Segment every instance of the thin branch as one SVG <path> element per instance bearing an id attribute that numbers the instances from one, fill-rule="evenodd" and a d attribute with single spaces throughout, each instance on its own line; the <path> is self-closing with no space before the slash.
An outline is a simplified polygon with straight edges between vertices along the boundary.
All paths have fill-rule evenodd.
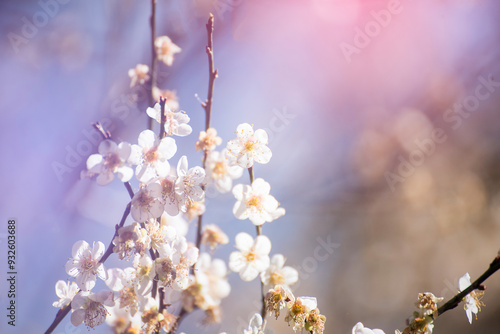
<path id="1" fill-rule="evenodd" d="M 477 279 L 467 288 L 462 291 L 456 295 L 443 305 L 437 310 L 437 316 L 439 316 L 445 312 L 449 310 L 453 309 L 459 305 L 459 304 L 465 297 L 467 295 L 474 290 L 478 289 L 479 290 L 484 290 L 484 286 L 481 286 L 483 282 L 497 271 L 500 269 L 500 255 L 497 256 L 490 264 L 488 269 Z"/>
<path id="2" fill-rule="evenodd" d="M 261 299 L 262 303 L 261 314 L 263 320 L 265 320 L 267 314 L 266 310 L 265 297 L 264 284 L 261 280 Z M 252 166 L 248 168 L 249 177 L 250 179 L 250 184 L 252 184 L 254 180 L 254 175 L 253 166 Z M 261 236 L 262 234 L 262 225 L 257 225 L 256 228 L 256 232 L 257 236 Z"/>
<path id="3" fill-rule="evenodd" d="M 206 24 L 208 44 L 206 48 L 206 52 L 208 57 L 209 69 L 209 83 L 208 88 L 207 99 L 203 102 L 201 104 L 205 111 L 205 132 L 210 128 L 211 115 L 213 96 L 214 84 L 215 80 L 218 76 L 218 72 L 217 69 L 214 69 L 213 40 L 214 22 L 214 18 L 213 14 L 210 14 L 207 24 Z M 201 244 L 202 224 L 202 215 L 199 215 L 197 223 L 196 246 L 199 250 Z M 205 150 L 203 160 L 203 170 L 206 166 L 207 152 Z M 202 186 L 203 191 L 205 190 L 205 186 Z"/>
<path id="4" fill-rule="evenodd" d="M 150 85 L 151 91 L 149 97 L 149 106 L 153 108 L 155 101 L 153 95 L 153 89 L 156 84 L 156 73 L 157 57 L 155 45 L 156 33 L 156 4 L 157 0 L 151 0 L 151 6 L 152 8 L 150 20 L 151 34 L 151 51 L 152 55 L 151 66 L 151 76 Z M 153 119 L 148 116 L 148 128 L 152 130 L 153 128 Z"/>
<path id="5" fill-rule="evenodd" d="M 69 304 L 62 308 L 60 309 L 57 314 L 56 317 L 53 322 L 50 326 L 45 333 L 45 334 L 49 334 L 53 332 L 53 331 L 59 324 L 70 311 L 71 309 L 71 304 Z"/>
<path id="6" fill-rule="evenodd" d="M 119 228 L 123 226 L 127 218 L 130 213 L 131 206 L 131 202 L 129 202 L 126 207 L 119 224 L 115 226 L 115 232 L 105 253 L 101 258 L 99 262 L 104 263 L 107 259 L 113 252 L 113 241 L 116 236 L 118 236 L 118 232 Z M 53 322 L 49 327 L 45 333 L 45 334 L 49 334 L 53 332 L 53 331 L 59 324 L 69 312 L 71 309 L 71 304 L 68 305 L 60 309 L 57 314 Z M 132 198 L 134 194 L 132 189 L 129 183 L 125 182 L 124 184 L 128 191 L 131 198 Z M 104 131 L 101 133 L 110 133 Z"/>
<path id="7" fill-rule="evenodd" d="M 131 199 L 134 197 L 134 192 L 129 182 L 124 182 L 124 184 L 126 188 Z"/>
<path id="8" fill-rule="evenodd" d="M 107 249 L 105 253 L 101 258 L 99 262 L 104 263 L 107 259 L 113 252 L 113 242 L 114 238 L 118 236 L 118 231 L 124 224 L 126 219 L 130 213 L 131 203 L 132 202 L 129 202 L 123 214 L 120 224 L 115 226 L 115 232 Z"/>
<path id="9" fill-rule="evenodd" d="M 217 69 L 214 69 L 213 39 L 214 23 L 214 17 L 211 13 L 208 22 L 206 25 L 207 32 L 208 44 L 206 48 L 206 52 L 208 57 L 209 67 L 209 84 L 207 97 L 206 101 L 201 105 L 205 109 L 206 117 L 205 128 L 207 131 L 210 126 L 210 122 L 212 105 L 214 85 L 215 80 L 218 76 L 218 72 Z"/>
<path id="10" fill-rule="evenodd" d="M 159 136 L 160 140 L 164 138 L 165 134 L 166 113 L 165 110 L 166 98 L 162 97 L 160 97 L 161 116 L 160 127 L 160 131 Z"/>

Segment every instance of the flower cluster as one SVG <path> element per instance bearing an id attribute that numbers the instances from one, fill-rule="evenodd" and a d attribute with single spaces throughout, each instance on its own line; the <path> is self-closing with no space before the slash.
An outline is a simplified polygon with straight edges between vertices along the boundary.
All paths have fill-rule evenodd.
<path id="1" fill-rule="evenodd" d="M 189 116 L 179 106 L 175 92 L 160 89 L 152 82 L 151 93 L 156 105 L 147 108 L 146 114 L 162 126 L 158 134 L 149 129 L 139 132 L 136 143 L 115 142 L 102 127 L 96 127 L 104 137 L 95 154 L 89 156 L 81 178 L 95 179 L 98 185 L 107 186 L 117 179 L 124 183 L 131 199 L 126 208 L 121 222 L 117 225 L 108 250 L 100 240 L 90 244 L 82 239 L 74 244 L 71 257 L 66 264 L 66 272 L 74 281 L 57 281 L 56 288 L 57 301 L 52 304 L 58 308 L 71 309 L 71 323 L 76 326 L 83 323 L 90 329 L 107 322 L 115 333 L 135 333 L 148 334 L 163 331 L 170 333 L 176 330 L 184 315 L 197 309 L 205 312 L 204 324 L 222 321 L 221 302 L 232 292 L 227 276 L 232 272 L 238 273 L 242 280 L 249 281 L 260 278 L 262 290 L 257 291 L 265 301 L 264 310 L 278 317 L 281 309 L 286 309 L 285 321 L 293 324 L 294 331 L 306 330 L 314 334 L 323 333 L 326 318 L 320 314 L 314 297 L 294 297 L 290 287 L 298 281 L 298 270 L 285 265 L 286 260 L 283 254 L 271 254 L 271 240 L 262 233 L 262 224 L 272 222 L 285 215 L 285 210 L 270 193 L 271 185 L 262 178 L 253 178 L 254 163 L 268 164 L 272 156 L 267 133 L 246 123 L 237 126 L 236 137 L 218 150 L 223 141 L 215 128 L 207 128 L 199 133 L 195 149 L 202 152 L 202 166 L 192 166 L 185 154 L 176 159 L 178 148 L 175 136 L 184 137 L 192 133 Z M 200 217 L 196 231 L 196 243 L 188 241 L 189 222 L 205 213 L 205 187 L 212 187 L 221 194 L 232 192 L 236 200 L 232 209 L 235 219 L 248 220 L 258 228 L 256 237 L 244 232 L 237 233 L 235 240 L 237 250 L 230 254 L 228 262 L 213 256 L 218 247 L 229 243 L 229 238 L 220 226 L 212 223 L 203 225 Z M 156 58 L 168 66 L 172 66 L 174 55 L 182 51 L 168 36 L 160 36 L 154 42 Z M 140 64 L 129 71 L 132 86 L 145 84 L 150 78 L 149 66 Z M 266 326 L 262 313 L 254 315 L 245 333 L 263 334 Z M 103 263 L 114 253 L 122 266 L 106 268 Z M 245 169 L 249 170 L 250 182 L 233 185 L 233 181 L 241 177 Z M 99 284 L 105 289 L 95 292 Z M 134 221 L 126 222 L 129 214 Z M 172 159 L 178 162 L 172 166 Z"/>

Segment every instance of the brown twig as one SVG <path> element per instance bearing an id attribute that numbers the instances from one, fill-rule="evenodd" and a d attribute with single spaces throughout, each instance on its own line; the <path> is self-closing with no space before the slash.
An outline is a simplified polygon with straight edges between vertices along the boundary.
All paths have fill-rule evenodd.
<path id="1" fill-rule="evenodd" d="M 209 83 L 208 88 L 207 99 L 203 102 L 201 104 L 205 111 L 205 131 L 207 131 L 210 127 L 211 114 L 213 97 L 214 85 L 215 80 L 218 76 L 218 72 L 217 69 L 214 69 L 213 38 L 214 24 L 214 18 L 213 14 L 210 14 L 208 21 L 206 25 L 207 33 L 208 44 L 206 48 L 206 52 L 208 57 L 209 69 Z M 199 249 L 201 244 L 202 224 L 202 215 L 199 215 L 197 223 L 196 246 Z M 205 151 L 203 159 L 203 168 L 205 169 L 206 166 L 207 152 Z M 205 190 L 204 185 L 201 189 Z"/>
<path id="2" fill-rule="evenodd" d="M 151 91 L 149 97 L 149 106 L 152 107 L 154 106 L 155 102 L 153 95 L 153 89 L 156 83 L 156 73 L 157 57 L 155 44 L 156 34 L 156 6 L 157 0 L 151 0 L 151 4 L 152 8 L 150 20 L 151 34 L 151 50 L 152 54 L 151 67 L 151 76 L 150 85 Z M 148 116 L 148 127 L 151 131 L 153 128 L 153 119 Z"/>
<path id="3" fill-rule="evenodd" d="M 161 116 L 160 127 L 160 133 L 159 131 L 160 137 L 159 135 L 160 140 L 164 138 L 165 134 L 165 130 L 166 116 L 165 110 L 166 98 L 162 97 L 160 97 Z"/>
<path id="4" fill-rule="evenodd" d="M 474 290 L 478 289 L 480 290 L 484 290 L 484 286 L 481 286 L 483 282 L 497 271 L 500 269 L 500 255 L 498 255 L 490 264 L 488 269 L 467 288 L 462 291 L 449 300 L 445 304 L 438 308 L 437 312 L 437 316 L 441 315 L 447 311 L 453 309 L 459 305 L 459 304 L 465 297 L 467 295 Z"/>

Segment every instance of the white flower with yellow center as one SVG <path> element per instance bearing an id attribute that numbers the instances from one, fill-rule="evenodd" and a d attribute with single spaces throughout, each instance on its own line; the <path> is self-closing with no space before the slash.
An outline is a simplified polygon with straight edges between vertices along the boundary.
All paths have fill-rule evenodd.
<path id="1" fill-rule="evenodd" d="M 67 274 L 76 278 L 76 282 L 79 288 L 84 291 L 89 291 L 95 286 L 96 280 L 96 276 L 104 280 L 107 278 L 106 272 L 103 264 L 99 262 L 100 258 L 104 255 L 105 247 L 103 243 L 99 241 L 93 244 L 92 250 L 86 241 L 80 240 L 73 245 L 72 252 L 73 259 L 68 260 L 65 267 Z"/>
<path id="2" fill-rule="evenodd" d="M 256 278 L 258 274 L 266 270 L 269 266 L 270 262 L 269 255 L 271 248 L 271 241 L 264 235 L 257 236 L 255 240 L 247 233 L 242 232 L 237 234 L 235 239 L 237 251 L 231 253 L 229 260 L 229 267 L 233 272 L 238 272 L 242 280 L 246 281 L 250 281 Z"/>
<path id="3" fill-rule="evenodd" d="M 268 141 L 268 136 L 264 129 L 260 129 L 254 131 L 251 125 L 247 123 L 242 123 L 237 128 L 237 138 L 228 142 L 226 156 L 232 165 L 236 164 L 244 168 L 249 168 L 253 166 L 254 161 L 263 164 L 265 164 L 269 162 L 272 156 L 271 150 L 267 147 Z"/>
<path id="4" fill-rule="evenodd" d="M 298 281 L 298 274 L 297 270 L 289 266 L 284 266 L 285 262 L 285 257 L 281 254 L 275 254 L 271 260 L 270 265 L 266 271 L 261 273 L 261 279 L 264 285 L 273 287 L 276 285 L 283 285 L 288 287 Z"/>
<path id="5" fill-rule="evenodd" d="M 239 220 L 250 219 L 254 225 L 260 226 L 266 222 L 270 222 L 284 215 L 285 213 L 285 209 L 280 207 L 278 201 L 273 196 L 269 194 L 270 190 L 270 185 L 261 178 L 257 178 L 253 182 L 251 186 L 240 184 L 236 185 L 233 189 L 233 194 L 237 201 L 233 207 L 233 213 Z"/>
<path id="6" fill-rule="evenodd" d="M 170 137 L 167 137 L 160 140 L 151 130 L 143 130 L 138 137 L 138 145 L 132 145 L 130 160 L 134 165 L 137 165 L 136 172 L 137 179 L 141 182 L 147 182 L 156 177 L 166 177 L 170 170 L 170 166 L 168 159 L 172 158 L 177 151 L 177 147 L 174 139 Z"/>

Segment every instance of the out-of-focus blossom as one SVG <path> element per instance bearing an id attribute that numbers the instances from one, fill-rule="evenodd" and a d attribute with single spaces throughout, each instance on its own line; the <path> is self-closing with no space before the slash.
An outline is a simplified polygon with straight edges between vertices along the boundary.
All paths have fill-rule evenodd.
<path id="1" fill-rule="evenodd" d="M 142 64 L 138 64 L 135 68 L 128 70 L 128 74 L 131 79 L 130 87 L 134 86 L 138 83 L 142 85 L 147 81 L 148 81 L 150 77 L 149 74 L 149 67 L 146 65 Z"/>
<path id="2" fill-rule="evenodd" d="M 181 48 L 172 42 L 168 36 L 161 36 L 156 38 L 155 43 L 155 47 L 158 60 L 162 61 L 164 63 L 168 66 L 171 66 L 173 62 L 175 54 L 181 52 Z"/>
<path id="3" fill-rule="evenodd" d="M 104 140 L 99 145 L 98 150 L 99 154 L 93 154 L 89 156 L 86 163 L 88 171 L 87 175 L 90 176 L 97 174 L 96 182 L 100 185 L 106 185 L 113 181 L 115 173 L 122 182 L 126 182 L 130 180 L 133 174 L 133 170 L 129 165 L 128 160 L 131 154 L 131 145 L 125 142 L 123 142 L 117 145 L 113 140 Z"/>

